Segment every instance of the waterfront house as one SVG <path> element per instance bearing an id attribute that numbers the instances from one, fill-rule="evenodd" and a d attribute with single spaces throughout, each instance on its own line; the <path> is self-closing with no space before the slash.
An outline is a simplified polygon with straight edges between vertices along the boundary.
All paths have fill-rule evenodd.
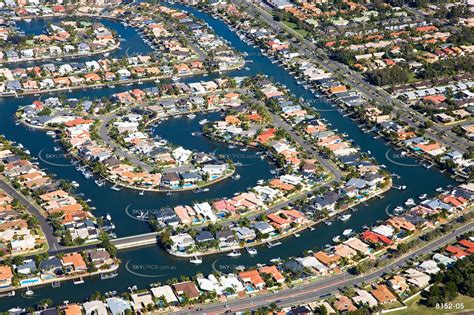
<path id="1" fill-rule="evenodd" d="M 177 172 L 169 172 L 163 174 L 161 179 L 162 183 L 163 184 L 168 186 L 173 187 L 179 186 L 181 180 Z"/>
<path id="2" fill-rule="evenodd" d="M 70 254 L 66 254 L 61 258 L 62 264 L 66 271 L 66 273 L 82 273 L 87 271 L 87 266 L 81 254 L 77 253 L 72 253 Z"/>
<path id="3" fill-rule="evenodd" d="M 333 268 L 337 266 L 337 265 L 341 259 L 341 257 L 337 255 L 329 253 L 323 252 L 324 251 L 320 251 L 314 254 L 314 256 L 315 258 L 327 267 L 329 268 Z"/>
<path id="4" fill-rule="evenodd" d="M 132 306 L 134 311 L 139 313 L 146 309 L 148 305 L 155 305 L 151 294 L 147 291 L 146 292 L 142 292 L 133 294 L 131 294 Z"/>
<path id="5" fill-rule="evenodd" d="M 0 288 L 5 288 L 11 286 L 13 277 L 13 273 L 11 267 L 6 265 L 0 265 Z"/>
<path id="6" fill-rule="evenodd" d="M 274 232 L 275 231 L 274 227 L 267 222 L 263 221 L 256 221 L 252 226 L 257 232 L 263 235 L 266 235 Z"/>
<path id="7" fill-rule="evenodd" d="M 131 304 L 127 301 L 121 298 L 115 297 L 110 298 L 106 299 L 107 306 L 109 309 L 111 314 L 114 315 L 124 315 L 132 311 Z"/>
<path id="8" fill-rule="evenodd" d="M 304 268 L 309 268 L 314 270 L 318 272 L 318 273 L 325 274 L 328 270 L 328 268 L 314 257 L 315 256 L 308 256 L 304 257 L 300 257 L 296 258 L 296 261 Z"/>
<path id="9" fill-rule="evenodd" d="M 351 259 L 353 256 L 357 255 L 357 252 L 355 250 L 344 244 L 339 244 L 334 247 L 334 254 L 339 256 L 343 258 Z"/>
<path id="10" fill-rule="evenodd" d="M 164 298 L 165 302 L 171 305 L 177 304 L 178 300 L 175 294 L 170 286 L 166 285 L 165 286 L 155 287 L 150 289 L 155 299 Z"/>
<path id="11" fill-rule="evenodd" d="M 245 227 L 234 227 L 233 229 L 235 232 L 239 241 L 250 241 L 255 239 L 256 237 L 256 235 L 255 230 L 249 228 L 244 226 Z"/>
<path id="12" fill-rule="evenodd" d="M 200 243 L 205 243 L 210 241 L 215 240 L 214 237 L 211 232 L 207 231 L 200 231 L 196 236 L 195 238 L 196 242 L 202 244 Z"/>
<path id="13" fill-rule="evenodd" d="M 353 237 L 344 242 L 344 244 L 355 250 L 360 253 L 364 255 L 366 255 L 370 254 L 370 250 L 369 245 L 368 245 L 360 240 L 359 238 Z"/>
<path id="14" fill-rule="evenodd" d="M 93 249 L 95 250 L 90 250 L 86 251 L 86 253 L 91 263 L 97 268 L 99 268 L 103 266 L 109 266 L 113 264 L 114 262 L 109 253 L 104 249 Z"/>
<path id="15" fill-rule="evenodd" d="M 402 293 L 408 290 L 409 289 L 409 285 L 407 284 L 406 280 L 403 276 L 397 275 L 396 275 L 387 281 L 387 285 L 398 294 Z"/>
<path id="16" fill-rule="evenodd" d="M 259 268 L 258 270 L 260 274 L 270 274 L 275 282 L 280 283 L 280 284 L 285 282 L 285 278 L 277 268 L 277 267 L 273 265 L 271 266 L 267 266 Z"/>
<path id="17" fill-rule="evenodd" d="M 187 233 L 179 233 L 181 234 L 173 235 L 170 237 L 172 241 L 172 245 L 171 247 L 172 251 L 181 251 L 181 252 L 185 251 L 190 247 L 195 245 L 195 242 L 193 238 Z"/>
<path id="18" fill-rule="evenodd" d="M 177 283 L 173 285 L 173 287 L 175 291 L 178 296 L 182 296 L 184 295 L 191 301 L 196 299 L 200 296 L 200 292 L 194 283 L 190 281 L 186 281 L 186 282 Z"/>
<path id="19" fill-rule="evenodd" d="M 23 275 L 29 275 L 37 272 L 38 269 L 37 269 L 35 261 L 32 259 L 28 259 L 24 261 L 23 262 L 23 263 L 15 267 L 17 273 Z"/>
<path id="20" fill-rule="evenodd" d="M 97 300 L 91 300 L 93 301 L 84 302 L 82 306 L 86 315 L 106 315 L 108 314 L 106 306 L 103 301 Z"/>
<path id="21" fill-rule="evenodd" d="M 470 254 L 463 249 L 456 246 L 450 245 L 449 244 L 446 248 L 446 252 L 450 254 L 453 259 L 462 259 Z"/>
<path id="22" fill-rule="evenodd" d="M 376 244 L 390 245 L 394 242 L 392 240 L 385 236 L 374 232 L 372 231 L 366 230 L 366 231 L 362 233 L 361 237 L 364 241 L 369 243 Z"/>
<path id="23" fill-rule="evenodd" d="M 252 285 L 255 289 L 260 290 L 264 288 L 265 286 L 265 282 L 257 270 L 253 269 L 254 270 L 251 270 L 239 272 L 239 278 L 245 283 Z"/>
<path id="24" fill-rule="evenodd" d="M 437 264 L 434 260 L 425 260 L 420 264 L 418 265 L 418 269 L 422 270 L 424 272 L 430 274 L 435 274 L 439 272 L 440 270 L 440 269 Z"/>
<path id="25" fill-rule="evenodd" d="M 195 211 L 189 206 L 178 206 L 173 209 L 181 222 L 183 224 L 187 225 L 192 223 L 192 218 L 195 214 Z"/>

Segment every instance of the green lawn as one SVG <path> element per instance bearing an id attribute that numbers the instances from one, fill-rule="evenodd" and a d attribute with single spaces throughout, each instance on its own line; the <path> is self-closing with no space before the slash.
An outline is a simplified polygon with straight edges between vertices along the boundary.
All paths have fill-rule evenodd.
<path id="1" fill-rule="evenodd" d="M 422 305 L 418 303 L 421 298 L 422 297 L 418 296 L 407 303 L 408 308 L 404 310 L 393 312 L 390 314 L 397 315 L 410 315 L 414 314 L 419 315 L 445 314 L 450 313 L 456 313 L 465 312 L 469 310 L 474 310 L 474 298 L 469 297 L 465 296 L 459 296 L 454 300 L 450 302 L 453 308 L 449 310 L 445 310 L 433 308 L 429 308 Z M 461 303 L 465 304 L 463 309 L 454 307 L 455 305 Z"/>
<path id="2" fill-rule="evenodd" d="M 296 24 L 291 22 L 285 21 L 282 22 L 282 23 L 291 28 L 303 37 L 306 37 L 308 33 L 306 30 L 300 29 L 298 28 Z"/>

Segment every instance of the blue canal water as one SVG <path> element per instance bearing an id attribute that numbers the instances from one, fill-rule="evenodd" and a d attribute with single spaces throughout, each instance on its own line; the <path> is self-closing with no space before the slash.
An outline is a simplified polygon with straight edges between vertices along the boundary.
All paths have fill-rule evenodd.
<path id="1" fill-rule="evenodd" d="M 261 262 L 268 262 L 271 258 L 297 256 L 310 249 L 320 249 L 326 244 L 330 244 L 332 237 L 349 228 L 359 231 L 365 226 L 386 218 L 391 209 L 409 199 L 425 193 L 432 195 L 437 187 L 453 184 L 451 179 L 435 170 L 422 168 L 414 159 L 397 156 L 395 151 L 382 140 L 373 139 L 372 135 L 363 133 L 349 118 L 342 117 L 326 100 L 315 97 L 304 89 L 282 68 L 272 63 L 256 49 L 241 41 L 223 22 L 195 9 L 179 5 L 172 6 L 187 11 L 208 24 L 238 51 L 248 53 L 250 71 L 242 70 L 231 72 L 230 76 L 250 76 L 260 73 L 268 75 L 272 80 L 284 84 L 297 96 L 302 97 L 320 111 L 322 117 L 327 119 L 337 131 L 347 133 L 364 152 L 370 151 L 380 164 L 384 164 L 390 172 L 396 173 L 402 177 L 393 181 L 397 185 L 407 185 L 406 191 L 390 190 L 383 199 L 374 199 L 366 206 L 359 206 L 349 221 L 328 226 L 323 224 L 316 226 L 314 230 L 302 232 L 300 238 L 290 237 L 282 240 L 282 245 L 270 249 L 262 246 L 257 248 L 259 254 L 254 257 L 244 254 L 238 258 L 230 258 L 224 255 L 204 256 L 202 265 L 196 266 L 189 263 L 187 259 L 181 259 L 170 256 L 158 245 L 122 251 L 118 255 L 122 262 L 117 278 L 102 281 L 99 277 L 85 279 L 85 284 L 63 283 L 61 287 L 54 289 L 49 286 L 34 289 L 36 294 L 30 298 L 24 298 L 19 294 L 13 298 L 0 299 L 0 311 L 14 307 L 35 305 L 41 298 L 52 298 L 56 304 L 65 300 L 82 301 L 96 291 L 105 292 L 113 290 L 123 292 L 132 284 L 144 289 L 151 283 L 164 282 L 168 279 L 182 275 L 192 276 L 198 272 L 209 273 L 215 270 L 229 273 L 237 265 L 251 266 Z M 212 186 L 209 193 L 197 194 L 190 192 L 168 196 L 161 194 L 146 194 L 140 197 L 137 192 L 123 190 L 119 192 L 110 190 L 109 186 L 97 187 L 92 180 L 86 180 L 72 166 L 54 166 L 50 163 L 67 165 L 68 161 L 54 151 L 54 140 L 40 131 L 29 130 L 20 125 L 15 125 L 13 115 L 18 107 L 32 102 L 34 98 L 27 97 L 19 99 L 0 99 L 0 132 L 8 138 L 23 144 L 36 157 L 42 149 L 42 154 L 59 155 L 47 160 L 50 164 L 40 161 L 41 166 L 63 178 L 77 181 L 80 185 L 77 191 L 92 200 L 91 205 L 96 207 L 95 215 L 111 214 L 120 237 L 150 231 L 148 226 L 127 216 L 124 209 L 128 206 L 137 209 L 154 209 L 169 205 L 188 204 L 195 201 L 231 195 L 255 184 L 258 179 L 271 177 L 269 171 L 272 167 L 268 162 L 252 157 L 252 152 L 241 152 L 238 148 L 233 150 L 222 144 L 211 141 L 200 136 L 191 136 L 192 132 L 200 130 L 197 121 L 203 118 L 217 119 L 218 114 L 200 115 L 194 120 L 183 118 L 171 119 L 156 126 L 155 133 L 172 142 L 188 148 L 208 152 L 222 153 L 243 164 L 237 171 L 242 177 L 239 181 L 228 180 Z M 124 28 L 121 24 L 107 21 L 126 41 L 121 45 L 128 45 L 129 40 L 134 42 L 133 46 L 140 50 L 146 45 L 131 28 Z M 132 87 L 116 87 L 67 93 L 71 97 L 86 97 L 95 98 L 130 89 Z M 187 78 L 188 82 L 212 79 L 211 75 L 205 78 Z M 126 48 L 122 49 L 116 54 L 125 54 Z M 137 87 L 142 88 L 153 85 L 149 83 Z"/>

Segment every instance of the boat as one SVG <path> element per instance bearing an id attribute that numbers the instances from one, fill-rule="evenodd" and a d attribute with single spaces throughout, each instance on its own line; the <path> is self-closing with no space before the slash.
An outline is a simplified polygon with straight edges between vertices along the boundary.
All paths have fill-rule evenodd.
<path id="1" fill-rule="evenodd" d="M 80 186 L 79 183 L 75 182 L 77 181 L 73 181 L 72 180 L 71 185 L 76 188 Z"/>
<path id="2" fill-rule="evenodd" d="M 281 261 L 281 258 L 279 257 L 275 257 L 277 258 L 270 259 L 270 262 L 275 263 L 277 263 Z"/>
<path id="3" fill-rule="evenodd" d="M 143 196 L 145 191 L 143 190 L 138 193 L 140 194 L 138 195 Z"/>
<path id="4" fill-rule="evenodd" d="M 296 233 L 294 233 L 294 236 L 297 238 L 301 237 L 300 236 L 300 234 Z"/>
<path id="5" fill-rule="evenodd" d="M 343 231 L 343 235 L 347 237 L 348 236 L 350 236 L 353 232 L 353 230 L 351 229 L 347 229 Z"/>
<path id="6" fill-rule="evenodd" d="M 438 192 L 442 192 L 443 190 L 443 188 L 441 187 L 439 187 L 435 190 Z"/>
<path id="7" fill-rule="evenodd" d="M 61 148 L 59 147 L 55 147 L 53 148 L 55 152 L 57 152 L 61 150 Z"/>
<path id="8" fill-rule="evenodd" d="M 333 242 L 338 243 L 340 240 L 340 236 L 338 235 L 332 238 L 332 240 Z"/>
<path id="9" fill-rule="evenodd" d="M 101 280 L 105 280 L 117 277 L 118 275 L 118 273 L 114 272 L 110 273 L 101 273 Z"/>
<path id="10" fill-rule="evenodd" d="M 46 134 L 50 136 L 56 136 L 56 133 L 54 131 L 50 130 L 51 131 L 47 131 Z"/>
<path id="11" fill-rule="evenodd" d="M 236 174 L 232 176 L 232 179 L 237 180 L 239 180 L 241 178 L 240 174 Z"/>
<path id="12" fill-rule="evenodd" d="M 173 78 L 172 76 L 172 81 L 176 82 L 180 80 L 180 78 L 176 76 L 174 76 Z"/>
<path id="13" fill-rule="evenodd" d="M 325 221 L 324 223 L 329 226 L 333 224 L 332 223 L 331 221 Z"/>
<path id="14" fill-rule="evenodd" d="M 208 121 L 207 119 L 203 119 L 199 121 L 200 126 L 201 125 L 203 125 L 209 122 Z"/>
<path id="15" fill-rule="evenodd" d="M 234 250 L 228 254 L 226 255 L 229 257 L 237 257 L 241 256 L 241 253 L 239 251 L 235 250 Z"/>
<path id="16" fill-rule="evenodd" d="M 112 219 L 110 214 L 108 212 L 106 215 L 106 219 L 109 221 L 113 220 Z"/>
<path id="17" fill-rule="evenodd" d="M 423 194 L 418 197 L 418 198 L 422 200 L 425 199 L 426 199 L 427 195 L 428 194 Z"/>
<path id="18" fill-rule="evenodd" d="M 239 271 L 244 271 L 246 269 L 245 266 L 241 265 L 239 265 L 234 268 Z"/>
<path id="19" fill-rule="evenodd" d="M 192 119 L 196 118 L 196 115 L 195 114 L 189 114 L 186 116 L 190 119 Z"/>
<path id="20" fill-rule="evenodd" d="M 246 249 L 249 255 L 255 255 L 257 254 L 257 250 L 255 248 L 247 247 L 246 248 Z"/>
<path id="21" fill-rule="evenodd" d="M 350 219 L 351 215 L 352 214 L 345 214 L 347 215 L 343 215 L 339 217 L 339 220 L 342 221 L 346 221 Z"/>
<path id="22" fill-rule="evenodd" d="M 410 206 L 416 205 L 415 204 L 414 199 L 410 198 L 405 202 L 405 205 Z"/>
<path id="23" fill-rule="evenodd" d="M 400 206 L 397 206 L 394 210 L 394 212 L 398 213 L 402 213 L 404 210 L 404 208 Z"/>
<path id="24" fill-rule="evenodd" d="M 190 258 L 190 263 L 198 265 L 202 263 L 202 259 L 200 257 L 194 256 L 191 260 Z"/>
<path id="25" fill-rule="evenodd" d="M 34 292 L 32 290 L 27 287 L 27 291 L 25 292 L 25 296 L 33 296 L 34 294 Z"/>
<path id="26" fill-rule="evenodd" d="M 54 289 L 55 288 L 62 286 L 61 285 L 60 281 L 53 281 L 51 285 Z"/>

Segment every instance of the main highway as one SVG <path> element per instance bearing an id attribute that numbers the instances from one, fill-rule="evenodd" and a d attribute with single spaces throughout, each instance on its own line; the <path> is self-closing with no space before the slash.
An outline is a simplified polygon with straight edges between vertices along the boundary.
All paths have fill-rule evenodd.
<path id="1" fill-rule="evenodd" d="M 369 283 L 381 278 L 385 274 L 392 272 L 402 266 L 408 261 L 418 256 L 425 254 L 430 253 L 439 248 L 454 241 L 459 236 L 474 229 L 474 222 L 470 222 L 457 229 L 453 232 L 435 240 L 414 251 L 394 260 L 387 265 L 376 270 L 363 275 L 357 276 L 344 272 L 338 275 L 328 276 L 316 281 L 289 288 L 273 293 L 265 293 L 251 297 L 247 297 L 230 301 L 198 306 L 195 308 L 175 312 L 174 314 L 222 314 L 227 311 L 235 312 L 255 310 L 263 306 L 266 306 L 273 302 L 279 306 L 284 307 L 312 302 L 325 295 L 346 287 L 353 287 L 365 283 Z"/>

